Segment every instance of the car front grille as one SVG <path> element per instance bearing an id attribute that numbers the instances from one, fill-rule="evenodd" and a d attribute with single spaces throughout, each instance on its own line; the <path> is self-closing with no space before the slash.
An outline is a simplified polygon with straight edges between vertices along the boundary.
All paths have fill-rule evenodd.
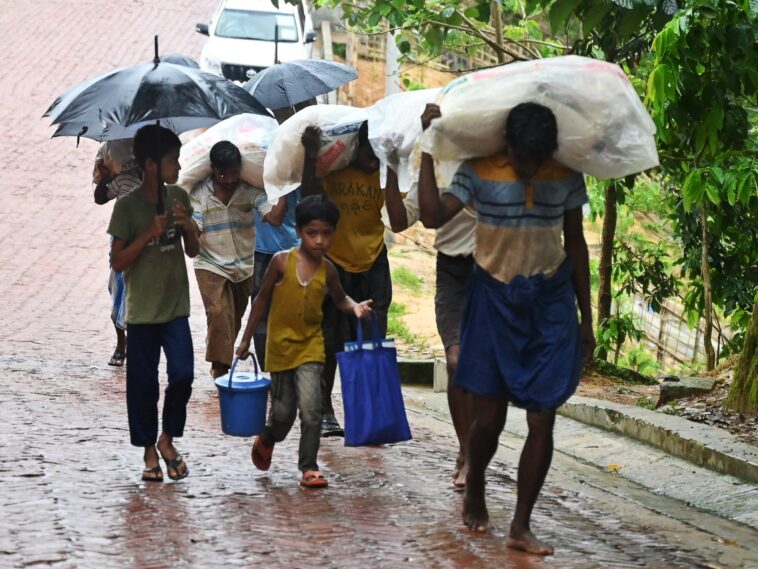
<path id="1" fill-rule="evenodd" d="M 255 71 L 256 73 L 266 68 L 264 67 L 228 64 L 222 64 L 222 73 L 224 77 L 232 81 L 237 81 L 246 82 L 251 78 L 247 76 L 247 72 L 251 70 Z"/>

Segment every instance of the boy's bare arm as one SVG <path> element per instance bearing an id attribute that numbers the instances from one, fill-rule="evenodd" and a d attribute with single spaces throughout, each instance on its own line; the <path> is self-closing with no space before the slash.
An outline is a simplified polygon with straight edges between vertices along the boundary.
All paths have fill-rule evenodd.
<path id="1" fill-rule="evenodd" d="M 236 351 L 237 356 L 244 359 L 249 353 L 250 343 L 254 332 L 262 318 L 266 309 L 269 305 L 274 287 L 282 278 L 286 269 L 286 263 L 288 252 L 284 251 L 276 254 L 272 259 L 265 274 L 261 285 L 261 289 L 253 301 L 249 318 L 241 341 Z"/>
<path id="2" fill-rule="evenodd" d="M 462 210 L 464 205 L 460 200 L 449 194 L 440 195 L 439 189 L 437 185 L 433 158 L 428 153 L 422 153 L 419 182 L 419 201 L 420 219 L 426 228 L 438 228 L 446 223 Z M 426 130 L 434 119 L 440 117 L 441 113 L 438 105 L 429 103 L 426 107 L 421 117 L 422 129 Z"/>
<path id="3" fill-rule="evenodd" d="M 393 232 L 400 232 L 405 230 L 408 226 L 407 212 L 401 195 L 399 189 L 397 177 L 394 171 L 388 167 L 387 172 L 387 185 L 385 189 L 385 202 L 390 223 Z"/>
<path id="4" fill-rule="evenodd" d="M 301 184 L 301 194 L 303 198 L 312 195 L 323 194 L 324 190 L 316 176 L 316 160 L 320 144 L 321 131 L 318 127 L 310 126 L 305 129 L 301 138 L 301 142 L 304 148 L 304 163 Z"/>
<path id="5" fill-rule="evenodd" d="M 564 218 L 564 248 L 573 265 L 573 274 L 572 278 L 581 317 L 582 343 L 583 358 L 586 364 L 593 357 L 595 342 L 592 319 L 590 292 L 589 254 L 583 232 L 581 207 L 566 211 Z"/>
<path id="6" fill-rule="evenodd" d="M 372 311 L 371 306 L 374 300 L 367 300 L 359 303 L 355 302 L 352 298 L 346 295 L 340 281 L 335 267 L 330 261 L 326 260 L 326 278 L 327 290 L 336 306 L 343 312 L 354 315 L 358 318 L 364 318 L 370 315 Z"/>
<path id="7" fill-rule="evenodd" d="M 153 224 L 128 245 L 122 238 L 114 237 L 111 247 L 110 261 L 111 267 L 114 271 L 121 272 L 127 269 L 133 265 L 141 253 L 150 241 L 165 233 L 168 228 L 167 216 L 164 214 L 154 216 Z"/>

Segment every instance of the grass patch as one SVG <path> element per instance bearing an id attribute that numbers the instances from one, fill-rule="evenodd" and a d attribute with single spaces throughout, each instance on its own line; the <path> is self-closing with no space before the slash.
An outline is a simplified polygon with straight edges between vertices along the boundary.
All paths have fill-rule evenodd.
<path id="1" fill-rule="evenodd" d="M 391 338 L 396 338 L 401 340 L 407 344 L 416 346 L 421 348 L 425 347 L 425 343 L 421 340 L 407 327 L 402 318 L 407 312 L 405 305 L 393 301 L 390 306 L 388 312 L 388 323 L 387 336 Z"/>
<path id="2" fill-rule="evenodd" d="M 650 398 L 646 396 L 641 396 L 643 397 L 638 398 L 636 402 L 636 406 L 651 410 L 655 410 L 655 402 L 650 399 Z"/>
<path id="3" fill-rule="evenodd" d="M 604 375 L 610 379 L 624 383 L 643 385 L 659 385 L 655 379 L 642 374 L 633 370 L 618 366 L 602 360 L 594 359 L 591 365 L 596 371 Z"/>
<path id="4" fill-rule="evenodd" d="M 399 287 L 412 292 L 417 293 L 421 291 L 423 284 L 423 279 L 406 267 L 398 267 L 392 271 L 392 280 L 393 284 L 399 286 Z"/>

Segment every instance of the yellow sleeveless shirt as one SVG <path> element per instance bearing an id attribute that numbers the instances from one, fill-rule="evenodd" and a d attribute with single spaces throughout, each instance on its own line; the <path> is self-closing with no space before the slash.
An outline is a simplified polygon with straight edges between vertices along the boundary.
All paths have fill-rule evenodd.
<path id="1" fill-rule="evenodd" d="M 293 369 L 305 363 L 314 362 L 321 363 L 325 361 L 322 321 L 323 316 L 322 305 L 326 291 L 326 261 L 322 260 L 321 265 L 308 283 L 302 283 L 297 273 L 297 255 L 299 248 L 295 247 L 288 252 L 287 266 L 282 280 L 274 287 L 269 315 L 266 348 L 266 367 L 268 372 L 277 372 Z"/>

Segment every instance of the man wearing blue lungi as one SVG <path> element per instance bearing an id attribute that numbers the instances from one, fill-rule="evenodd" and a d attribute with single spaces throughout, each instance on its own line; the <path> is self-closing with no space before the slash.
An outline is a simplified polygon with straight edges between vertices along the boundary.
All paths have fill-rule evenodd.
<path id="1" fill-rule="evenodd" d="M 535 537 L 530 528 L 531 513 L 552 459 L 555 410 L 571 396 L 578 385 L 582 363 L 591 357 L 595 343 L 592 327 L 589 280 L 589 258 L 582 227 L 582 205 L 588 202 L 583 176 L 550 159 L 557 148 L 557 123 L 551 110 L 536 103 L 522 103 L 510 111 L 505 126 L 506 153 L 464 162 L 441 196 L 436 184 L 433 158 L 423 154 L 419 184 L 419 201 L 422 222 L 429 227 L 440 227 L 468 204 L 477 211 L 475 269 L 463 314 L 460 355 L 454 384 L 474 395 L 474 420 L 469 433 L 467 461 L 469 467 L 463 507 L 463 522 L 472 530 L 485 531 L 489 522 L 484 493 L 486 468 L 494 454 L 506 419 L 508 403 L 526 409 L 529 431 L 519 463 L 516 509 L 509 533 L 508 546 L 535 554 L 552 555 L 553 548 Z M 438 105 L 428 105 L 421 119 L 424 130 L 440 113 Z"/>

